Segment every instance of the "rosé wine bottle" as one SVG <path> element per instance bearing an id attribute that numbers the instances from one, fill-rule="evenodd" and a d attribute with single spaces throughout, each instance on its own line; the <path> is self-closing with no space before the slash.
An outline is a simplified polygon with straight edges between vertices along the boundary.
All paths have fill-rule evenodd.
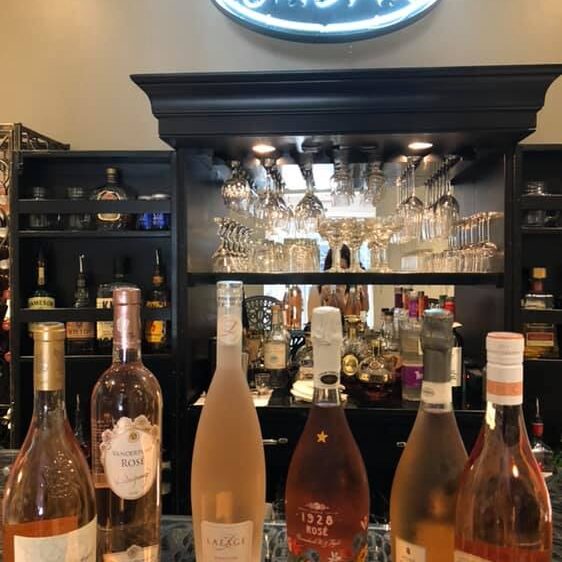
<path id="1" fill-rule="evenodd" d="M 320 307 L 313 310 L 311 333 L 314 350 L 314 389 L 313 402 L 308 419 L 291 461 L 287 480 L 285 497 L 286 505 L 287 533 L 290 561 L 339 562 L 365 562 L 367 555 L 367 533 L 369 517 L 369 489 L 365 467 L 359 450 L 350 429 L 340 402 L 339 390 L 342 337 L 341 314 L 339 309 L 332 307 Z"/>
<path id="2" fill-rule="evenodd" d="M 162 404 L 162 393 L 157 379 L 143 364 L 141 358 L 141 341 L 142 327 L 140 317 L 141 294 L 138 288 L 124 287 L 113 290 L 114 319 L 113 324 L 113 363 L 101 376 L 93 390 L 91 402 L 92 427 L 92 465 L 98 514 L 98 557 L 105 562 L 119 562 L 126 561 L 159 562 L 160 496 Z"/>
<path id="3" fill-rule="evenodd" d="M 235 281 L 217 282 L 217 367 L 207 394 L 197 429 L 192 462 L 191 497 L 196 558 L 200 562 L 260 562 L 265 508 L 265 462 L 262 437 L 256 411 L 242 365 L 242 283 Z"/>

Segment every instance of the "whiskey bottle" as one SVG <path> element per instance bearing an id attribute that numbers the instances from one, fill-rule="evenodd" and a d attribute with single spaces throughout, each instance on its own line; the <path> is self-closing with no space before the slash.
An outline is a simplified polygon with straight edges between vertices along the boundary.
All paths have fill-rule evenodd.
<path id="1" fill-rule="evenodd" d="M 356 378 L 361 363 L 370 353 L 369 347 L 365 340 L 358 336 L 358 331 L 361 321 L 359 316 L 350 315 L 345 317 L 347 329 L 347 334 L 343 341 L 341 356 L 341 364 L 342 382 L 348 393 L 352 392 L 358 382 Z"/>
<path id="2" fill-rule="evenodd" d="M 284 388 L 288 383 L 288 347 L 289 349 L 288 335 L 283 325 L 281 310 L 280 305 L 272 305 L 272 327 L 266 338 L 264 346 L 264 365 L 265 369 L 270 375 L 270 384 L 271 388 Z"/>
<path id="3" fill-rule="evenodd" d="M 528 323 L 523 326 L 525 338 L 525 358 L 558 358 L 559 352 L 556 329 L 555 325 L 547 323 Z M 554 308 L 554 298 L 552 294 L 545 293 L 544 288 L 544 282 L 547 276 L 547 268 L 537 267 L 532 269 L 531 287 L 531 291 L 525 295 L 523 306 L 526 309 L 537 310 L 542 310 L 550 308 Z"/>
<path id="4" fill-rule="evenodd" d="M 141 357 L 141 342 L 142 328 L 140 316 L 141 294 L 138 288 L 122 287 L 115 290 L 113 296 L 113 363 L 101 376 L 93 389 L 91 401 L 92 457 L 92 469 L 98 509 L 98 560 L 133 560 L 159 561 L 160 497 L 162 410 L 162 393 L 156 377 L 143 365 Z"/>
<path id="5" fill-rule="evenodd" d="M 33 366 L 34 396 L 33 414 L 26 438 L 9 474 L 3 502 L 3 561 L 14 562 L 33 560 L 37 562 L 56 560 L 91 562 L 96 562 L 96 509 L 93 486 L 89 469 L 67 419 L 64 394 L 65 367 L 64 360 L 64 345 L 65 329 L 62 323 L 44 322 L 34 330 L 34 362 Z"/>
<path id="6" fill-rule="evenodd" d="M 40 249 L 37 257 L 36 268 L 36 287 L 34 291 L 27 301 L 28 308 L 36 310 L 41 309 L 50 309 L 55 308 L 55 299 L 46 286 L 46 261 L 42 249 Z M 40 324 L 36 323 L 30 323 L 28 329 L 30 337 L 32 337 L 32 331 Z"/>
<path id="7" fill-rule="evenodd" d="M 95 333 L 95 326 L 93 322 L 85 321 L 71 321 L 66 323 L 66 341 L 67 353 L 70 355 L 76 355 L 93 353 L 94 349 Z M 79 255 L 79 271 L 76 284 L 74 308 L 85 308 L 90 306 L 90 297 L 84 267 L 84 254 Z"/>
<path id="8" fill-rule="evenodd" d="M 136 287 L 125 280 L 125 268 L 123 258 L 115 258 L 114 263 L 113 280 L 109 283 L 100 284 L 98 288 L 96 300 L 96 308 L 101 309 L 105 309 L 112 308 L 113 296 L 113 292 L 116 288 L 127 287 Z M 96 324 L 96 343 L 98 352 L 103 353 L 110 353 L 112 348 L 113 332 L 113 321 L 98 321 Z"/>
<path id="9" fill-rule="evenodd" d="M 339 387 L 339 374 L 342 338 L 341 315 L 339 308 L 319 307 L 313 311 L 311 331 L 314 350 L 314 384 L 313 403 L 304 429 L 291 460 L 287 479 L 285 499 L 289 561 L 294 562 L 305 560 L 320 562 L 361 562 L 367 560 L 367 532 L 369 517 L 369 489 L 366 471 L 361 454 L 351 432 L 340 400 Z"/>
<path id="10" fill-rule="evenodd" d="M 166 286 L 159 250 L 156 250 L 154 268 L 152 278 L 152 287 L 147 297 L 145 307 L 151 309 L 163 309 L 169 307 L 169 303 L 168 290 Z M 161 351 L 167 347 L 168 341 L 168 324 L 166 320 L 146 320 L 144 327 L 145 344 L 148 352 L 156 352 Z"/>
<path id="11" fill-rule="evenodd" d="M 93 192 L 91 199 L 98 201 L 123 201 L 129 198 L 127 193 L 123 187 L 119 184 L 119 172 L 117 168 L 109 166 L 106 170 L 106 183 Z M 130 226 L 131 216 L 127 214 L 119 213 L 99 213 L 95 215 L 97 228 L 101 230 L 122 230 L 126 229 Z"/>

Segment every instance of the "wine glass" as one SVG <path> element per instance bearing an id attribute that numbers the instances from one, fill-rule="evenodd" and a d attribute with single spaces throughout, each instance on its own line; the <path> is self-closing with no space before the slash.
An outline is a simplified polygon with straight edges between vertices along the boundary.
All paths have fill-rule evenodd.
<path id="1" fill-rule="evenodd" d="M 363 203 L 376 207 L 383 197 L 386 178 L 379 164 L 375 162 L 370 162 L 367 167 L 364 180 L 365 186 L 362 196 Z"/>
<path id="2" fill-rule="evenodd" d="M 332 258 L 332 266 L 326 271 L 333 273 L 340 273 L 346 271 L 348 271 L 341 267 L 341 248 L 344 242 L 343 225 L 343 219 L 329 218 L 324 218 L 319 221 L 319 227 L 318 231 L 321 236 L 326 239 L 330 247 Z"/>
<path id="3" fill-rule="evenodd" d="M 334 152 L 334 173 L 330 181 L 331 187 L 332 202 L 333 206 L 349 206 L 353 204 L 354 194 L 353 181 L 349 169 L 347 157 L 347 150 L 343 149 L 336 149 Z"/>
<path id="4" fill-rule="evenodd" d="M 363 270 L 360 264 L 359 252 L 366 235 L 366 224 L 365 219 L 357 218 L 347 218 L 342 220 L 342 227 L 344 240 L 348 245 L 350 249 L 350 263 L 347 271 L 352 272 L 362 272 Z"/>
<path id="5" fill-rule="evenodd" d="M 302 172 L 306 183 L 306 193 L 296 206 L 294 212 L 297 229 L 309 233 L 318 231 L 318 222 L 325 214 L 325 207 L 315 193 L 315 187 L 311 160 L 307 161 L 302 168 Z"/>
<path id="6" fill-rule="evenodd" d="M 226 207 L 234 211 L 242 214 L 251 215 L 256 201 L 257 195 L 249 183 L 247 175 L 241 167 L 241 162 L 235 160 L 231 161 L 231 177 L 225 181 L 221 189 L 221 193 Z"/>

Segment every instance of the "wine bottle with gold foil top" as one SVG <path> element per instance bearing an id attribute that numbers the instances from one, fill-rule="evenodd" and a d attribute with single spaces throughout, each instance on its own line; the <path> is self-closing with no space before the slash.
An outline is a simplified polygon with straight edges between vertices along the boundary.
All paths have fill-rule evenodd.
<path id="1" fill-rule="evenodd" d="M 27 435 L 10 473 L 6 486 L 3 503 L 4 562 L 16 562 L 32 560 L 36 562 L 50 562 L 54 560 L 96 562 L 96 510 L 93 486 L 88 466 L 67 419 L 64 392 L 65 369 L 64 360 L 65 326 L 61 323 L 45 322 L 38 325 L 34 331 L 34 404 L 33 415 Z"/>
<path id="2" fill-rule="evenodd" d="M 152 278 L 152 287 L 147 297 L 145 307 L 151 309 L 161 309 L 169 307 L 168 291 L 165 282 L 159 250 L 156 250 L 154 268 Z M 145 321 L 144 329 L 145 343 L 147 351 L 154 352 L 161 351 L 166 348 L 168 340 L 168 330 L 167 321 L 162 319 Z"/>
<path id="3" fill-rule="evenodd" d="M 369 516 L 369 489 L 365 467 L 358 447 L 349 428 L 339 395 L 340 366 L 340 350 L 342 341 L 341 314 L 339 309 L 331 307 L 319 307 L 313 310 L 311 329 L 314 352 L 314 386 L 313 403 L 304 429 L 290 463 L 285 494 L 289 562 L 312 560 L 316 562 L 365 562 L 367 555 L 367 532 Z"/>
<path id="4" fill-rule="evenodd" d="M 105 562 L 118 562 L 131 559 L 146 562 L 157 562 L 159 558 L 160 495 L 162 407 L 162 393 L 156 377 L 143 365 L 141 357 L 141 321 L 140 317 L 141 295 L 139 288 L 123 287 L 113 291 L 113 363 L 101 376 L 94 388 L 91 401 L 92 455 L 92 466 L 98 511 L 98 556 Z"/>

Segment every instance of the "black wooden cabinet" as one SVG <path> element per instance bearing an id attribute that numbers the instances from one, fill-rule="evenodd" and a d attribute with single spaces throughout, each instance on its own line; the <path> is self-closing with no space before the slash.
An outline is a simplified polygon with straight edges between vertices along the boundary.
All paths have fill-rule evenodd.
<path id="1" fill-rule="evenodd" d="M 527 66 L 439 69 L 362 70 L 358 71 L 134 76 L 133 80 L 146 92 L 159 123 L 159 134 L 176 152 L 86 152 L 19 154 L 14 169 L 17 182 L 11 193 L 12 217 L 10 228 L 13 268 L 12 346 L 17 438 L 21 440 L 31 409 L 31 348 L 24 325 L 31 320 L 86 318 L 101 319 L 104 312 L 71 310 L 79 251 L 87 253 L 91 286 L 110 278 L 112 256 L 127 255 L 131 261 L 131 280 L 148 289 L 154 248 L 162 250 L 173 301 L 167 314 L 173 328 L 169 352 L 144 358 L 161 382 L 165 395 L 164 446 L 173 471 L 172 494 L 165 504 L 166 512 L 189 512 L 189 463 L 200 408 L 191 405 L 210 380 L 209 341 L 214 334 L 216 317 L 215 282 L 234 277 L 252 285 L 293 282 L 316 284 L 340 282 L 399 285 L 455 284 L 458 316 L 464 319 L 466 352 L 482 362 L 485 332 L 520 326 L 523 260 L 518 196 L 521 154 L 516 154 L 517 143 L 534 130 L 547 87 L 562 71 L 562 66 Z M 334 145 L 377 146 L 383 163 L 409 153 L 407 146 L 412 140 L 431 140 L 436 154 L 456 154 L 462 158 L 451 174 L 463 214 L 503 209 L 505 213 L 505 273 L 499 274 L 259 274 L 212 274 L 211 257 L 217 243 L 213 217 L 226 214 L 220 193 L 225 160 L 244 158 L 257 141 L 268 142 L 297 157 L 304 139 L 312 139 L 329 151 Z M 63 202 L 64 188 L 73 184 L 93 188 L 103 184 L 105 166 L 114 165 L 122 170 L 124 183 L 137 195 L 166 190 L 171 196 L 172 229 L 168 232 L 97 233 L 35 232 L 26 229 L 26 215 L 33 211 L 57 212 L 111 210 L 104 204 Z M 392 474 L 415 417 L 415 411 L 401 408 L 348 408 L 347 414 L 370 474 L 374 515 L 385 518 Z M 280 499 L 290 456 L 307 418 L 307 407 L 272 407 L 259 408 L 268 464 L 268 500 Z M 33 285 L 33 261 L 39 246 L 44 246 L 49 262 L 49 281 L 56 292 L 58 311 L 25 311 L 26 298 Z M 85 398 L 110 357 L 68 357 L 67 392 L 71 409 L 75 392 Z M 482 411 L 457 412 L 462 435 L 469 449 L 479 431 Z M 530 392 L 553 393 L 559 383 L 540 368 L 542 375 L 531 383 Z M 57 200 L 39 203 L 26 200 L 33 185 L 50 187 Z M 129 201 L 109 208 L 135 213 L 148 209 L 143 202 Z M 546 408 L 553 435 L 561 429 L 553 424 L 554 397 Z M 535 383 L 540 379 L 548 382 L 539 388 Z"/>

